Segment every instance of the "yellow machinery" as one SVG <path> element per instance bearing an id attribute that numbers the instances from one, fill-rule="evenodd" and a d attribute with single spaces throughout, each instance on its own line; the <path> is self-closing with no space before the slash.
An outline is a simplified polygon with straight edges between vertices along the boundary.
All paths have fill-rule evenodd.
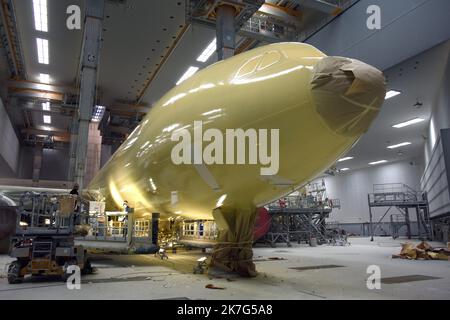
<path id="1" fill-rule="evenodd" d="M 66 196 L 54 196 L 46 194 L 26 193 L 20 198 L 20 205 L 16 208 L 17 222 L 15 234 L 12 239 L 11 257 L 17 258 L 8 267 L 7 279 L 10 284 L 21 282 L 26 275 L 41 276 L 60 276 L 65 282 L 72 272 L 68 267 L 73 266 L 78 267 L 81 273 L 90 273 L 92 269 L 85 250 L 82 246 L 75 245 L 73 234 L 75 218 L 80 212 L 80 197 Z"/>

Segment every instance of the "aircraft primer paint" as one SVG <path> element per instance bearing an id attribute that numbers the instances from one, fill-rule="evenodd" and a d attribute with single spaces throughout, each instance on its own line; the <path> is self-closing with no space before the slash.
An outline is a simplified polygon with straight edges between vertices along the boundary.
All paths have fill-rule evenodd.
<path id="1" fill-rule="evenodd" d="M 237 208 L 265 204 L 295 190 L 313 179 L 331 166 L 349 150 L 367 130 L 379 111 L 386 95 L 384 75 L 375 68 L 356 60 L 339 57 L 329 57 L 310 45 L 299 43 L 279 43 L 253 49 L 207 67 L 172 89 L 157 102 L 143 120 L 95 177 L 87 189 L 99 199 L 106 199 L 108 209 L 119 208 L 126 199 L 138 216 L 154 212 L 167 216 L 182 216 L 194 219 L 211 219 L 213 209 L 220 205 Z M 240 140 L 231 139 L 231 133 L 240 133 Z M 227 139 L 233 140 L 233 149 L 227 147 Z M 189 142 L 182 144 L 183 136 Z"/>

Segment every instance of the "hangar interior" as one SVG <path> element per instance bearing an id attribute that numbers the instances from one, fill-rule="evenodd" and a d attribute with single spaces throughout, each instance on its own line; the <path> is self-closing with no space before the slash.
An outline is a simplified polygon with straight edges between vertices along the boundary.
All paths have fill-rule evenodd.
<path id="1" fill-rule="evenodd" d="M 386 96 L 378 116 L 354 145 L 311 179 L 258 207 L 253 235 L 253 259 L 259 273 L 254 282 L 219 273 L 204 277 L 206 261 L 215 252 L 220 231 L 213 217 L 184 216 L 180 210 L 169 216 L 157 211 L 141 212 L 121 194 L 113 207 L 103 201 L 84 201 L 76 205 L 89 213 L 79 227 L 74 227 L 74 243 L 91 251 L 94 272 L 88 295 L 100 290 L 114 289 L 104 297 L 166 298 L 177 297 L 226 299 L 257 298 L 313 299 L 450 298 L 450 277 L 448 273 L 450 233 L 450 26 L 448 20 L 450 2 L 443 0 L 265 0 L 172 0 L 168 1 L 120 0 L 1 0 L 0 33 L 2 41 L 0 57 L 0 171 L 0 208 L 12 207 L 38 215 L 27 223 L 39 225 L 41 210 L 53 210 L 53 196 L 67 195 L 77 183 L 82 193 L 115 153 L 120 154 L 145 121 L 145 117 L 166 94 L 202 70 L 219 62 L 264 46 L 292 42 L 309 44 L 327 55 L 357 59 L 382 71 L 386 79 Z M 46 297 L 80 298 L 82 296 L 57 289 L 8 291 L 7 276 L 0 277 L 0 298 L 30 298 L 39 293 Z M 5 213 L 0 232 L 0 264 L 9 265 L 12 260 L 8 255 L 14 232 L 7 231 L 8 223 Z M 289 137 L 295 144 L 291 154 L 301 153 L 307 139 L 312 146 L 319 139 L 321 126 L 310 126 L 303 138 Z M 381 291 L 366 289 L 367 266 L 380 264 L 383 274 Z M 130 286 L 130 293 L 118 292 L 120 281 L 105 281 L 132 272 L 143 273 Z M 370 27 L 373 5 L 380 9 L 381 28 Z M 421 249 L 422 256 L 404 243 L 430 245 L 441 250 Z M 210 281 L 229 290 L 208 291 L 203 288 Z M 250 91 L 254 105 L 263 104 L 263 96 Z M 150 178 L 147 191 L 156 192 L 158 181 Z M 317 142 L 316 151 L 334 148 L 331 140 L 329 145 Z M 39 285 L 26 280 L 17 287 Z M 164 278 L 163 294 L 157 277 Z M 414 259 L 406 254 L 407 249 L 414 251 Z M 155 279 L 145 274 L 156 272 Z M 299 127 L 306 124 L 299 118 Z M 403 281 L 403 276 L 415 278 Z"/>

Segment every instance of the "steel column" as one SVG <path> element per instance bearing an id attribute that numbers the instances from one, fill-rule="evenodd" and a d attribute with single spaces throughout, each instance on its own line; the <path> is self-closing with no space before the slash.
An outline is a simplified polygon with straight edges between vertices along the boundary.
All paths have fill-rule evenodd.
<path id="1" fill-rule="evenodd" d="M 70 155 L 69 166 L 68 181 L 72 181 L 74 180 L 75 168 L 76 159 L 77 153 L 76 154 L 77 146 L 78 124 L 78 118 L 75 114 L 72 116 L 72 120 L 70 132 Z"/>
<path id="2" fill-rule="evenodd" d="M 151 241 L 153 245 L 158 246 L 158 238 L 159 226 L 159 222 L 160 214 L 158 213 L 152 213 L 151 234 Z"/>
<path id="3" fill-rule="evenodd" d="M 78 131 L 76 147 L 75 171 L 74 180 L 80 185 L 80 189 L 83 188 L 84 178 L 86 166 L 86 161 L 89 127 L 95 102 L 96 94 L 97 70 L 99 59 L 104 8 L 105 4 L 104 0 L 86 0 L 86 14 L 84 28 L 84 40 L 82 49 L 80 86 L 78 124 Z"/>
<path id="4" fill-rule="evenodd" d="M 33 163 L 33 167 L 32 180 L 36 182 L 39 181 L 42 163 L 43 151 L 43 144 L 41 143 L 36 143 L 34 151 Z"/>
<path id="5" fill-rule="evenodd" d="M 408 207 L 406 207 L 404 208 L 405 212 L 405 218 L 407 229 L 407 235 L 408 239 L 411 239 L 411 229 L 409 213 Z M 419 220 L 418 223 L 420 223 Z"/>
<path id="6" fill-rule="evenodd" d="M 370 241 L 374 241 L 373 226 L 373 217 L 370 202 L 370 193 L 368 196 L 369 212 L 369 217 L 370 221 L 369 225 L 370 235 L 371 238 Z"/>
<path id="7" fill-rule="evenodd" d="M 236 32 L 235 27 L 235 7 L 228 5 L 222 5 L 217 8 L 216 32 L 217 44 L 217 52 L 219 61 L 234 56 L 235 48 L 235 36 Z"/>
<path id="8" fill-rule="evenodd" d="M 415 207 L 416 211 L 417 223 L 418 229 L 418 233 L 419 239 L 424 240 L 426 240 L 422 238 L 422 234 L 421 227 L 422 221 L 419 209 L 419 205 L 418 205 Z"/>

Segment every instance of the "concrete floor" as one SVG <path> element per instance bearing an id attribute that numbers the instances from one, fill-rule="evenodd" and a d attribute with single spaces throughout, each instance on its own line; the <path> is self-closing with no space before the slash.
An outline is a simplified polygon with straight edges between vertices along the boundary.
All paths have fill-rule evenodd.
<path id="1" fill-rule="evenodd" d="M 254 256 L 259 274 L 257 278 L 210 278 L 206 275 L 192 275 L 192 268 L 196 259 L 203 254 L 197 251 L 180 252 L 176 254 L 169 253 L 169 260 L 163 262 L 152 255 L 103 255 L 97 254 L 92 257 L 93 263 L 98 269 L 95 274 L 83 277 L 83 282 L 80 290 L 68 290 L 61 281 L 44 279 L 26 279 L 23 284 L 9 285 L 5 277 L 5 265 L 12 260 L 4 255 L 0 257 L 0 299 L 172 299 L 176 298 L 199 299 L 450 299 L 450 261 L 413 261 L 392 259 L 390 255 L 399 253 L 401 240 L 393 240 L 389 238 L 377 238 L 373 243 L 367 238 L 352 238 L 350 246 L 343 247 L 321 246 L 313 248 L 305 245 L 300 245 L 288 248 L 281 244 L 276 248 L 254 248 Z M 436 279 L 390 284 L 381 283 L 381 290 L 369 290 L 366 285 L 367 274 L 366 270 L 369 265 L 380 266 L 382 278 L 413 275 L 433 276 L 440 279 Z M 322 266 L 325 265 L 338 265 L 342 267 L 317 269 L 297 270 L 290 268 Z M 208 283 L 226 289 L 222 290 L 205 289 Z M 286 259 L 284 260 L 269 260 L 272 256 Z M 438 247 L 443 244 L 433 244 Z"/>

